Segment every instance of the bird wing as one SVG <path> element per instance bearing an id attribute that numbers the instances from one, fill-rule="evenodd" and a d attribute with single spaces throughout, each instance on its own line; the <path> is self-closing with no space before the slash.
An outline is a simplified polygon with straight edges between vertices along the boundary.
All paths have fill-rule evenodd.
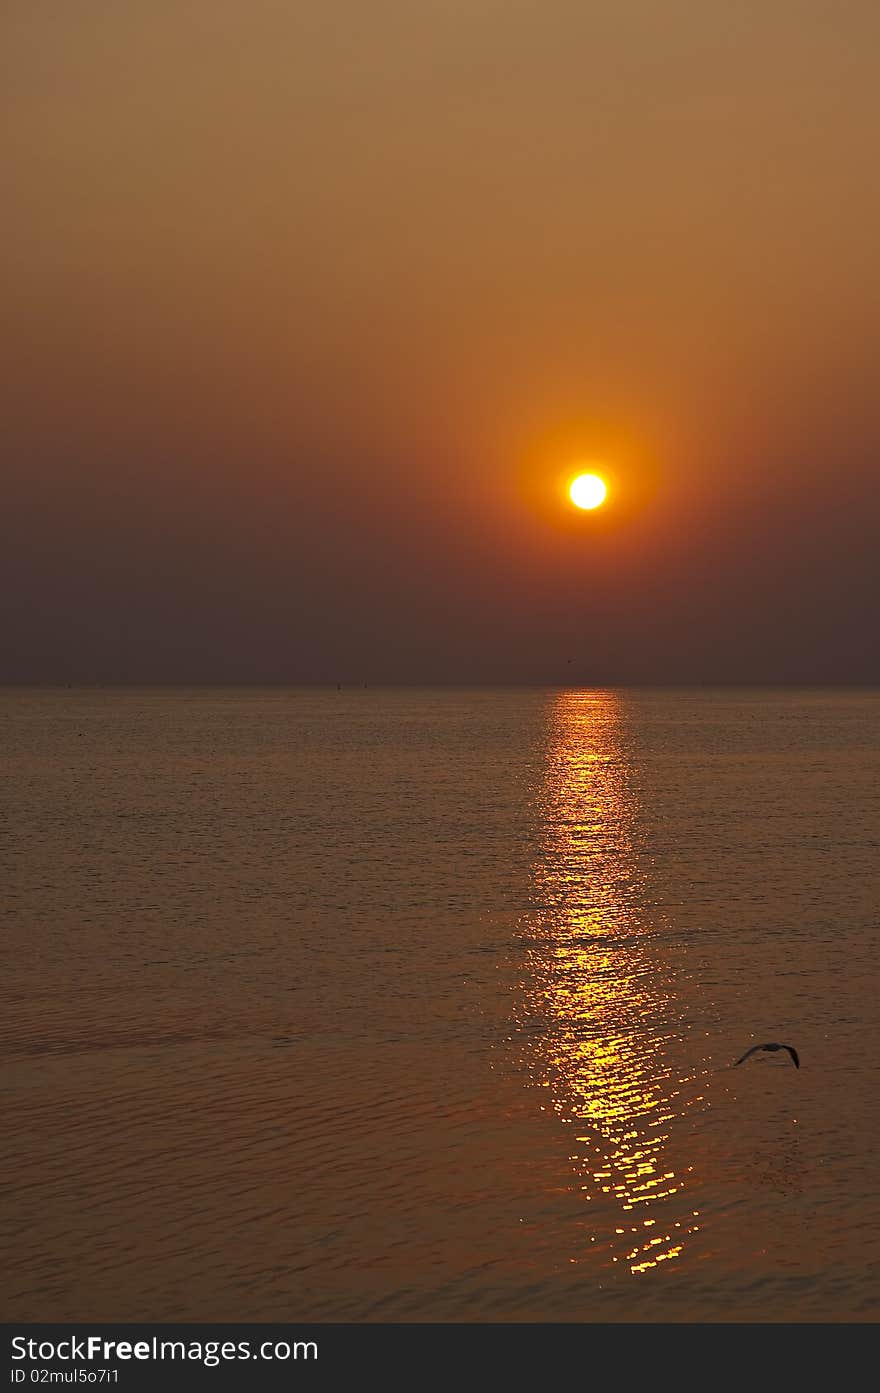
<path id="1" fill-rule="evenodd" d="M 758 1044 L 747 1050 L 735 1063 L 734 1067 L 735 1067 L 741 1064 L 749 1057 L 753 1054 L 763 1049 L 763 1045 Z"/>
<path id="2" fill-rule="evenodd" d="M 796 1068 L 799 1068 L 799 1058 L 798 1053 L 795 1048 L 789 1045 L 782 1045 L 790 1054 Z"/>

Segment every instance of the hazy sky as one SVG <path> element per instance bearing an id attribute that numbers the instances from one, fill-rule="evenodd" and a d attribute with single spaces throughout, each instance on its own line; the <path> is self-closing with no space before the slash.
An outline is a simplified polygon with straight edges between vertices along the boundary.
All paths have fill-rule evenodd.
<path id="1" fill-rule="evenodd" d="M 0 16 L 4 73 L 4 485 L 0 525 L 1 681 L 319 681 L 880 682 L 876 603 L 880 590 L 880 277 L 880 5 L 867 0 L 157 0 L 5 0 Z M 614 488 L 602 512 L 576 516 L 559 491 L 579 458 L 602 459 Z"/>

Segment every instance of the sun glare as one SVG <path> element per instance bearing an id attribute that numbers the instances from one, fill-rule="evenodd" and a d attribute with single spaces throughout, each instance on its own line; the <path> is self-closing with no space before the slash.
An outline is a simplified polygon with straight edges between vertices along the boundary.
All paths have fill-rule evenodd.
<path id="1" fill-rule="evenodd" d="M 581 474 L 573 480 L 569 488 L 569 496 L 573 504 L 580 509 L 589 510 L 597 508 L 604 502 L 607 494 L 607 488 L 605 483 L 597 474 Z"/>

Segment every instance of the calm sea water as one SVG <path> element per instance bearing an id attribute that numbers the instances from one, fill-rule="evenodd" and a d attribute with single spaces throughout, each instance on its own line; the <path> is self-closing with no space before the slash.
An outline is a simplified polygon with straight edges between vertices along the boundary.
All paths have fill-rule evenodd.
<path id="1" fill-rule="evenodd" d="M 4 744 L 3 1071 L 4 1313 L 8 1319 L 627 1320 L 876 1320 L 880 1303 L 877 927 L 880 898 L 880 695 L 863 692 L 279 691 L 7 692 L 0 697 Z M 729 1067 L 752 1042 L 791 1041 L 803 1064 L 769 1053 Z"/>

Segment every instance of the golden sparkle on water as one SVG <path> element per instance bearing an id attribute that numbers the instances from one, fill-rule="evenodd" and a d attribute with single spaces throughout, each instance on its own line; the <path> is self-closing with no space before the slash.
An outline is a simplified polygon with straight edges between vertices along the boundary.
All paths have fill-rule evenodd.
<path id="1" fill-rule="evenodd" d="M 590 1206 L 591 1252 L 636 1277 L 668 1268 L 695 1239 L 701 1225 L 699 1210 L 690 1199 L 694 1165 L 688 1163 L 685 1116 L 704 1104 L 701 1067 L 675 1060 L 681 1010 L 650 919 L 650 887 L 638 857 L 635 837 L 641 816 L 629 752 L 625 704 L 613 693 L 574 690 L 553 697 L 540 810 L 542 833 L 533 872 L 534 910 L 523 923 L 525 954 L 520 1005 L 525 1067 L 544 1093 L 541 1107 L 571 1129 L 566 1149 L 576 1188 Z M 569 1261 L 579 1262 L 586 1254 L 576 1248 Z"/>
<path id="2" fill-rule="evenodd" d="M 584 473 L 576 477 L 569 486 L 569 496 L 573 504 L 577 507 L 584 510 L 591 510 L 597 508 L 605 501 L 607 494 L 607 487 L 603 479 L 595 473 Z"/>

